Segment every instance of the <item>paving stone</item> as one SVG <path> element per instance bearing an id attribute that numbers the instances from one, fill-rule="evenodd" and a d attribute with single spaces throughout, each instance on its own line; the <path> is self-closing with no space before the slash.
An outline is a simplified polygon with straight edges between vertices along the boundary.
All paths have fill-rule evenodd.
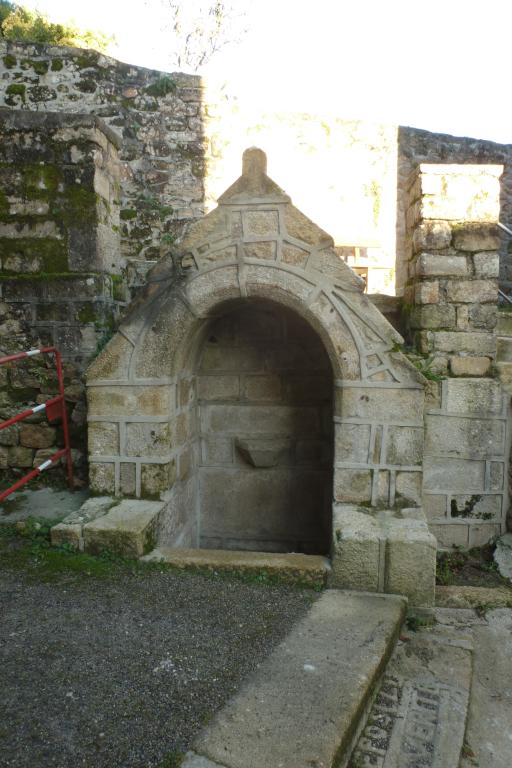
<path id="1" fill-rule="evenodd" d="M 468 629 L 463 635 L 459 628 L 440 625 L 428 630 L 412 633 L 404 632 L 388 665 L 365 727 L 349 762 L 349 768 L 364 766 L 385 766 L 389 768 L 457 768 L 464 739 L 466 715 L 469 702 L 472 666 L 472 638 Z"/>
<path id="2" fill-rule="evenodd" d="M 75 510 L 65 517 L 62 522 L 52 527 L 50 534 L 52 545 L 58 546 L 64 543 L 68 543 L 76 549 L 84 550 L 83 528 L 85 524 L 105 515 L 114 505 L 118 503 L 116 499 L 107 496 L 105 497 L 94 497 L 87 500 L 79 509 Z"/>

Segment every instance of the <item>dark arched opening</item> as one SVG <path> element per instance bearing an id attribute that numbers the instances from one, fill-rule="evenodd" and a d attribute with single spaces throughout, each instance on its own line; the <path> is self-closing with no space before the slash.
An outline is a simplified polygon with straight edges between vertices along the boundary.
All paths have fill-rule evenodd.
<path id="1" fill-rule="evenodd" d="M 333 376 L 330 361 L 320 338 L 307 322 L 290 309 L 269 301 L 244 299 L 225 306 L 201 334 L 203 341 L 196 360 L 198 453 L 198 502 L 199 547 L 210 548 L 280 552 L 329 553 L 331 532 L 333 456 Z"/>

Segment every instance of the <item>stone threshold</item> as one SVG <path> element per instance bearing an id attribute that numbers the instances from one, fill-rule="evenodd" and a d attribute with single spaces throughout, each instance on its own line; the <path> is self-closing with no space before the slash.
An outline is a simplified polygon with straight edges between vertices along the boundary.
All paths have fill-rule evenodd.
<path id="1" fill-rule="evenodd" d="M 151 562 L 163 562 L 179 569 L 198 569 L 219 572 L 247 574 L 264 574 L 270 577 L 276 577 L 281 581 L 293 583 L 303 583 L 309 586 L 324 586 L 331 568 L 329 559 L 323 556 L 292 553 L 275 553 L 206 549 L 176 548 L 160 546 L 140 559 Z"/>
<path id="2" fill-rule="evenodd" d="M 405 616 L 407 601 L 403 597 L 334 590 L 327 590 L 313 605 L 307 615 L 292 628 L 289 634 L 196 739 L 184 760 L 183 768 L 309 768 L 343 768 L 347 763 L 365 722 L 381 677 L 394 647 Z"/>

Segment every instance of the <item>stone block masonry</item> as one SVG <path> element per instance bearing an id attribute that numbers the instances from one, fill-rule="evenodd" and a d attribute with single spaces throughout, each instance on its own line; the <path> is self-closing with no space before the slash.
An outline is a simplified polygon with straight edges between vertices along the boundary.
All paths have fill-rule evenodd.
<path id="1" fill-rule="evenodd" d="M 408 272 L 410 222 L 408 218 L 410 206 L 410 195 L 411 177 L 415 176 L 419 165 L 459 168 L 459 173 L 452 180 L 442 196 L 442 202 L 436 203 L 436 211 L 426 202 L 424 213 L 436 214 L 432 218 L 445 219 L 472 220 L 475 211 L 486 206 L 485 198 L 488 193 L 499 203 L 499 209 L 493 204 L 495 214 L 499 213 L 500 221 L 512 229 L 512 146 L 469 138 L 437 134 L 414 128 L 400 126 L 398 132 L 396 240 L 397 246 L 396 275 L 396 294 L 401 295 L 410 276 Z M 485 176 L 485 167 L 502 166 L 498 196 L 486 186 L 486 182 L 480 177 L 482 183 L 480 199 L 472 202 L 468 210 L 468 191 L 476 188 L 464 169 L 470 170 L 473 163 L 474 171 L 480 166 Z M 512 270 L 510 252 L 510 237 L 501 231 L 499 249 L 499 284 L 507 293 L 512 287 Z M 427 193 L 430 197 L 442 191 L 433 180 Z M 448 207 L 450 216 L 441 215 Z M 479 258 L 475 258 L 474 262 L 475 266 Z M 455 200 L 460 195 L 460 202 Z"/>
<path id="2" fill-rule="evenodd" d="M 430 357 L 432 373 L 476 376 L 488 374 L 496 355 L 495 329 L 497 317 L 500 236 L 498 228 L 501 166 L 421 164 L 410 178 L 406 241 L 409 277 L 404 293 L 411 339 L 419 352 Z"/>
<path id="3" fill-rule="evenodd" d="M 423 163 L 410 177 L 407 239 L 409 279 L 403 294 L 409 311 L 410 338 L 422 356 L 429 376 L 445 379 L 432 384 L 430 403 L 425 410 L 425 433 L 423 489 L 423 506 L 428 522 L 440 545 L 469 547 L 483 545 L 505 530 L 509 501 L 507 477 L 510 445 L 510 400 L 497 379 L 492 378 L 497 352 L 496 335 L 500 236 L 497 226 L 500 213 L 500 177 L 504 167 L 485 165 L 444 165 Z"/>
<path id="4" fill-rule="evenodd" d="M 303 208 L 310 211 L 322 226 L 332 233 L 340 253 L 367 276 L 369 293 L 394 293 L 396 261 L 398 295 L 404 286 L 404 245 L 407 202 L 406 181 L 419 162 L 488 163 L 504 164 L 501 188 L 502 221 L 512 227 L 512 150 L 510 146 L 436 134 L 409 128 L 301 114 L 254 114 L 224 92 L 218 93 L 195 76 L 163 73 L 125 64 L 92 51 L 0 41 L 0 104 L 11 110 L 97 114 L 124 140 L 120 152 L 123 169 L 121 181 L 121 238 L 131 288 L 142 285 L 147 271 L 190 224 L 211 208 L 235 172 L 240 152 L 252 143 L 266 147 L 283 183 L 296 190 Z M 505 286 L 512 284 L 505 240 L 501 248 L 501 279 Z M 317 185 L 304 184 L 304 179 L 318 179 Z"/>
<path id="5" fill-rule="evenodd" d="M 506 530 L 506 518 L 509 506 L 508 469 L 511 436 L 510 429 L 510 397 L 503 390 L 499 381 L 493 379 L 463 378 L 447 378 L 439 384 L 440 396 L 438 407 L 427 408 L 425 416 L 425 438 L 423 506 L 430 528 L 437 538 L 440 546 L 447 547 L 454 545 L 465 547 L 481 546 Z"/>
<path id="6" fill-rule="evenodd" d="M 266 174 L 265 153 L 253 148 L 243 154 L 243 174 L 220 198 L 218 208 L 193 226 L 170 261 L 164 258 L 152 272 L 141 301 L 88 372 L 91 485 L 96 492 L 154 498 L 164 502 L 159 545 L 329 554 L 333 533 L 333 505 L 352 502 L 373 511 L 421 505 L 424 379 L 396 347 L 403 341 L 363 293 L 363 283 L 338 257 L 330 237 L 291 205 L 290 199 Z M 417 597 L 420 602 L 430 602 L 434 575 L 434 540 L 423 524 L 410 524 L 392 514 L 394 548 L 388 559 L 388 589 L 400 590 L 404 581 L 400 561 L 408 560 L 407 574 L 423 571 L 426 580 Z M 348 514 L 336 524 L 342 538 L 351 521 Z M 336 549 L 338 584 L 342 583 L 344 564 Z M 343 586 L 363 587 L 354 574 L 348 574 Z M 409 560 L 395 553 L 407 547 Z M 425 558 L 413 555 L 426 546 Z"/>

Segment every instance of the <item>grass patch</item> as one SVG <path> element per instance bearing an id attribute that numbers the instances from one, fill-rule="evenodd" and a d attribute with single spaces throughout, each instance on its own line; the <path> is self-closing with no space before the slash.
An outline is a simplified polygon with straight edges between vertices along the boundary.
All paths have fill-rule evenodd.
<path id="1" fill-rule="evenodd" d="M 158 764 L 157 768 L 178 768 L 182 766 L 185 755 L 183 752 L 173 750 L 173 751 L 166 756 L 163 761 Z"/>
<path id="2" fill-rule="evenodd" d="M 406 626 L 409 631 L 413 632 L 417 632 L 423 629 L 427 629 L 433 627 L 436 622 L 435 618 L 432 616 L 423 616 L 416 614 L 412 613 L 406 617 Z"/>
<path id="3" fill-rule="evenodd" d="M 28 576 L 44 582 L 87 577 L 102 579 L 117 575 L 140 575 L 156 572 L 170 571 L 179 576 L 197 575 L 210 580 L 236 580 L 250 585 L 269 586 L 289 586 L 299 589 L 307 589 L 318 592 L 324 589 L 324 585 L 301 579 L 294 579 L 288 574 L 267 573 L 266 571 L 214 570 L 207 567 L 179 568 L 167 563 L 141 561 L 137 559 L 122 557 L 107 549 L 96 555 L 77 552 L 69 543 L 55 547 L 50 544 L 50 529 L 61 520 L 30 518 L 22 523 L 0 523 L 0 558 L 3 568 L 10 570 L 21 570 Z"/>

